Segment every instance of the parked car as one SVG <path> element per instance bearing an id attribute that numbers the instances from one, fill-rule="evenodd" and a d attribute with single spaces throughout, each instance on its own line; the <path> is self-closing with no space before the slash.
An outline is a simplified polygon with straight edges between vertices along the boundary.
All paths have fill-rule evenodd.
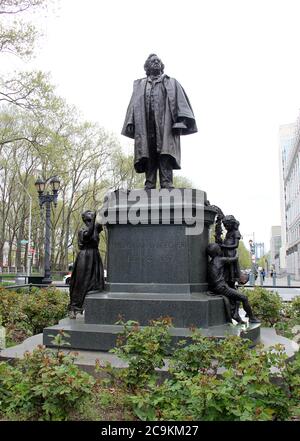
<path id="1" fill-rule="evenodd" d="M 67 286 L 68 285 L 70 284 L 71 274 L 73 273 L 69 272 L 68 274 L 63 277 L 64 282 Z"/>

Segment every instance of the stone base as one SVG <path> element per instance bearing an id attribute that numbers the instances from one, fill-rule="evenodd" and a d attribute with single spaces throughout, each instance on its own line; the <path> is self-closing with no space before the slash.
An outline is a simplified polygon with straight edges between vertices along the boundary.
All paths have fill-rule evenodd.
<path id="1" fill-rule="evenodd" d="M 63 319 L 58 325 L 46 328 L 43 332 L 43 341 L 46 346 L 53 347 L 53 336 L 63 330 L 70 335 L 70 348 L 75 349 L 103 351 L 108 351 L 115 346 L 117 337 L 123 330 L 123 326 L 115 324 L 121 317 L 124 322 L 135 319 L 142 327 L 149 325 L 149 321 L 161 317 L 168 317 L 172 319 L 173 326 L 170 330 L 173 345 L 183 338 L 188 340 L 191 333 L 190 328 L 198 328 L 203 335 L 224 338 L 229 335 L 240 335 L 251 340 L 256 345 L 260 340 L 260 324 L 253 324 L 245 331 L 239 326 L 234 326 L 226 321 L 223 297 L 217 296 L 212 296 L 202 293 L 189 295 L 183 294 L 156 294 L 110 293 L 109 292 L 89 294 L 86 299 L 85 315 L 75 319 Z"/>
<path id="2" fill-rule="evenodd" d="M 177 189 L 171 192 L 166 190 L 152 190 L 148 192 L 141 190 L 124 191 L 120 190 L 112 193 L 103 208 L 103 212 L 107 217 L 108 244 L 107 255 L 107 290 L 111 292 L 146 293 L 156 292 L 161 294 L 207 292 L 207 264 L 206 247 L 208 243 L 209 227 L 214 221 L 216 212 L 206 205 L 206 193 L 202 191 L 193 189 Z M 133 221 L 131 214 L 136 204 L 139 200 L 139 217 Z M 110 218 L 109 213 L 116 215 Z"/>
<path id="3" fill-rule="evenodd" d="M 207 283 L 182 283 L 180 284 L 170 283 L 112 283 L 107 282 L 105 286 L 108 292 L 117 293 L 123 292 L 130 293 L 149 293 L 176 294 L 190 294 L 194 293 L 205 292 L 208 288 Z"/>
<path id="4" fill-rule="evenodd" d="M 96 376 L 95 367 L 96 360 L 100 360 L 101 363 L 109 362 L 114 367 L 119 368 L 123 368 L 127 366 L 127 363 L 122 360 L 115 355 L 107 352 L 91 350 L 77 350 L 75 357 L 75 363 L 82 369 Z M 277 344 L 281 344 L 289 360 L 293 359 L 295 355 L 299 350 L 299 345 L 294 341 L 276 334 L 275 328 L 261 328 L 261 342 L 266 349 Z M 43 334 L 39 334 L 25 340 L 23 343 L 0 351 L 0 361 L 13 362 L 18 359 L 22 359 L 26 351 L 31 351 L 39 345 L 43 344 Z M 69 348 L 64 350 L 69 353 L 70 349 Z M 239 329 L 239 326 L 232 329 Z M 79 325 L 79 321 L 78 319 L 77 325 Z M 167 370 L 166 366 L 163 370 Z"/>
<path id="5" fill-rule="evenodd" d="M 90 324 L 113 325 L 122 318 L 123 321 L 133 320 L 138 321 L 141 326 L 148 325 L 150 320 L 157 319 L 160 317 L 170 317 L 175 328 L 181 328 L 200 327 L 206 328 L 213 326 L 226 324 L 227 320 L 225 314 L 224 301 L 221 296 L 208 295 L 205 293 L 199 293 L 189 294 L 185 293 L 177 294 L 164 294 L 160 292 L 142 293 L 134 293 L 122 292 L 114 293 L 93 291 L 86 297 L 85 306 L 85 323 Z"/>
<path id="6" fill-rule="evenodd" d="M 66 319 L 60 321 L 58 325 L 43 329 L 43 344 L 49 347 L 56 347 L 53 343 L 53 338 L 63 329 L 70 337 L 67 341 L 71 344 L 62 347 L 98 351 L 108 351 L 116 346 L 117 337 L 123 330 L 123 326 L 119 325 L 105 325 L 85 324 L 83 318 L 77 318 L 76 320 Z M 243 331 L 241 326 L 234 326 L 228 323 L 223 325 L 214 326 L 207 328 L 199 328 L 202 335 L 209 337 L 224 338 L 230 335 L 238 335 L 244 338 L 250 339 L 254 345 L 260 342 L 260 324 L 251 324 L 247 330 Z M 170 328 L 170 333 L 172 337 L 172 346 L 176 345 L 180 340 L 185 339 L 189 344 L 191 330 L 184 328 Z"/>

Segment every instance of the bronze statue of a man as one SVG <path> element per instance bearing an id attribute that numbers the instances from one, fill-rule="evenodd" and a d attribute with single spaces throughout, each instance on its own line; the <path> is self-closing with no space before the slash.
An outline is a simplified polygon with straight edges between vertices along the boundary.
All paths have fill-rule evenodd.
<path id="1" fill-rule="evenodd" d="M 184 90 L 177 80 L 164 74 L 164 65 L 156 54 L 150 54 L 145 63 L 144 67 L 147 77 L 134 81 L 132 96 L 127 111 L 122 134 L 135 140 L 134 161 L 134 166 L 137 173 L 146 173 L 145 189 L 151 189 L 156 188 L 157 173 L 159 169 L 160 188 L 173 188 L 173 169 L 180 169 L 180 135 L 185 135 L 197 132 L 196 121 L 188 98 Z"/>

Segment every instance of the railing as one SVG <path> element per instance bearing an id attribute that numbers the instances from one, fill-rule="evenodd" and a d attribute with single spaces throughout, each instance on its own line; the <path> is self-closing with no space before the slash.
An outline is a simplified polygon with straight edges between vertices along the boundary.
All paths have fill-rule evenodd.
<path id="1" fill-rule="evenodd" d="M 296 287 L 300 288 L 300 281 L 292 280 L 292 278 L 290 274 L 289 274 L 284 277 L 279 277 L 276 273 L 271 277 L 266 277 L 266 282 L 264 279 L 262 275 L 258 275 L 256 279 L 253 273 L 252 275 L 252 272 L 249 276 L 249 285 L 253 286 L 278 287 L 292 287 L 296 288 Z M 282 283 L 284 279 L 286 279 L 286 283 Z"/>

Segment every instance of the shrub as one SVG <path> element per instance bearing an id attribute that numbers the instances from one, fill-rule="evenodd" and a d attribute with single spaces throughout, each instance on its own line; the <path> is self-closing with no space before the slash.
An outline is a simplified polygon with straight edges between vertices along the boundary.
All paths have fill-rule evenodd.
<path id="1" fill-rule="evenodd" d="M 186 340 L 181 340 L 178 344 L 172 356 L 171 362 L 170 364 L 171 372 L 183 372 L 187 376 L 192 376 L 198 372 L 206 372 L 213 367 L 212 365 L 218 345 L 218 340 L 211 338 L 207 338 L 194 331 L 192 335 L 192 343 L 187 345 Z"/>
<path id="2" fill-rule="evenodd" d="M 27 315 L 22 312 L 18 307 L 14 306 L 14 307 L 10 309 L 7 315 L 6 322 L 6 328 L 8 340 L 12 342 L 12 344 L 19 343 L 23 342 L 27 338 L 33 335 L 32 327 L 28 318 Z"/>
<path id="3" fill-rule="evenodd" d="M 0 412 L 9 416 L 16 415 L 22 415 L 27 418 L 45 420 L 66 420 L 70 411 L 75 409 L 91 396 L 95 380 L 89 375 L 78 368 L 74 363 L 74 355 L 66 354 L 60 350 L 54 351 L 47 349 L 43 346 L 40 346 L 31 353 L 27 352 L 22 360 L 18 361 L 16 366 L 11 366 L 6 363 L 0 363 Z M 61 337 L 59 334 L 56 338 L 56 344 L 62 344 Z"/>
<path id="4" fill-rule="evenodd" d="M 156 368 L 162 368 L 164 365 L 164 358 L 168 354 L 171 337 L 169 333 L 171 322 L 169 318 L 154 320 L 150 322 L 150 326 L 140 327 L 138 322 L 132 321 L 125 322 L 121 321 L 117 323 L 124 325 L 124 331 L 119 336 L 117 342 L 117 347 L 110 351 L 129 363 L 129 367 L 121 371 L 120 378 L 125 385 L 131 389 L 142 388 L 147 382 L 156 381 Z"/>
<path id="5" fill-rule="evenodd" d="M 9 316 L 10 310 L 14 308 L 14 306 L 17 306 L 20 301 L 19 296 L 15 291 L 11 291 L 0 287 L 0 314 L 2 318 L 4 326 L 6 324 L 7 320 L 7 319 L 8 314 Z"/>
<path id="6" fill-rule="evenodd" d="M 44 327 L 54 325 L 61 319 L 66 316 L 69 299 L 65 292 L 62 292 L 55 288 L 49 288 L 47 289 L 36 289 L 28 295 L 23 296 L 24 301 L 22 305 L 23 312 L 25 313 L 28 318 L 31 325 L 33 334 L 36 334 L 42 332 Z"/>
<path id="7" fill-rule="evenodd" d="M 294 318 L 296 318 L 300 319 L 300 298 L 299 296 L 292 299 L 291 306 L 294 313 Z"/>
<path id="8" fill-rule="evenodd" d="M 44 327 L 54 325 L 65 316 L 67 311 L 68 297 L 65 293 L 53 288 L 42 289 L 34 288 L 30 293 L 26 290 L 21 290 L 17 292 L 3 289 L 0 288 L 0 314 L 2 317 L 3 324 L 7 329 L 7 334 L 8 340 L 17 343 L 34 334 L 42 332 Z"/>
<path id="9" fill-rule="evenodd" d="M 266 349 L 259 345 L 251 349 L 251 342 L 236 336 L 228 337 L 222 340 L 203 336 L 197 331 L 192 332 L 190 345 L 186 345 L 186 340 L 177 345 L 169 361 L 169 377 L 161 383 L 153 373 L 154 368 L 162 364 L 163 349 L 168 345 L 167 334 L 163 333 L 157 345 L 148 345 L 148 337 L 152 333 L 136 325 L 133 334 L 126 332 L 126 323 L 122 341 L 119 342 L 118 355 L 125 355 L 129 365 L 119 376 L 127 379 L 127 386 L 130 394 L 129 399 L 134 413 L 142 420 L 166 420 L 231 421 L 284 420 L 289 418 L 299 404 L 300 382 L 300 368 L 299 361 L 291 363 L 286 368 L 286 356 L 280 345 Z M 142 354 L 142 360 L 160 360 L 157 364 L 151 364 L 151 370 L 146 372 L 144 362 L 140 372 L 138 360 Z M 156 325 L 157 330 L 161 326 L 158 321 Z M 277 384 L 280 379 L 281 385 Z"/>
<path id="10" fill-rule="evenodd" d="M 244 291 L 247 295 L 251 306 L 255 315 L 262 321 L 262 326 L 272 326 L 276 323 L 281 320 L 281 312 L 283 308 L 283 303 L 278 293 L 273 291 L 270 291 L 264 288 L 258 286 L 251 290 L 249 289 L 244 289 Z"/>

